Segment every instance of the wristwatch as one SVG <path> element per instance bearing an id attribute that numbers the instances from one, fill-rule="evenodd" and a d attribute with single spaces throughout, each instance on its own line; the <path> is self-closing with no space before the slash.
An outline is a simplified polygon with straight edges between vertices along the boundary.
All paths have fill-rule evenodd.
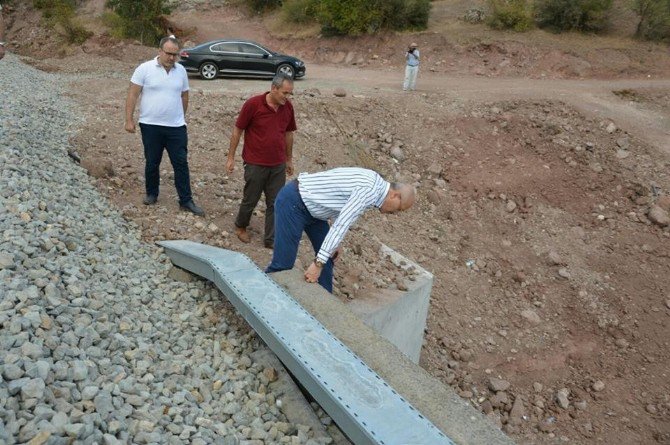
<path id="1" fill-rule="evenodd" d="M 323 268 L 325 264 L 326 263 L 317 258 L 314 261 L 315 265 L 319 268 Z"/>

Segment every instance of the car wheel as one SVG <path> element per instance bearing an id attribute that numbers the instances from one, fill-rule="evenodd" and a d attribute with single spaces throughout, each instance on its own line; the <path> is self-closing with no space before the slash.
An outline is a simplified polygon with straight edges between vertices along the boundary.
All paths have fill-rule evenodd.
<path id="1" fill-rule="evenodd" d="M 283 74 L 288 77 L 293 78 L 295 73 L 294 68 L 289 64 L 282 64 L 278 67 L 277 72 L 277 74 Z"/>
<path id="2" fill-rule="evenodd" d="M 206 80 L 212 80 L 216 78 L 218 73 L 218 68 L 216 64 L 212 62 L 205 62 L 200 66 L 199 71 L 201 77 Z"/>

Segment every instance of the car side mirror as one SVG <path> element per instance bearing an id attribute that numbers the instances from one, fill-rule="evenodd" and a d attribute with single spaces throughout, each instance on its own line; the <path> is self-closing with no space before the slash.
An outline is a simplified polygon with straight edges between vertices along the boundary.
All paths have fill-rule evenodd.
<path id="1" fill-rule="evenodd" d="M 263 53 L 263 58 L 266 59 L 271 57 L 271 55 L 266 53 L 264 55 Z"/>

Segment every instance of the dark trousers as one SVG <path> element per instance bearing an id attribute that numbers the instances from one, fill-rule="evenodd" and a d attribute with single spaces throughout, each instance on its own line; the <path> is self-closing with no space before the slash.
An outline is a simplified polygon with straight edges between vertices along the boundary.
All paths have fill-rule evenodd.
<path id="1" fill-rule="evenodd" d="M 285 183 L 286 177 L 286 168 L 285 164 L 273 167 L 267 167 L 249 164 L 244 164 L 244 177 L 245 183 L 243 193 L 243 197 L 235 223 L 236 227 L 242 228 L 246 228 L 249 224 L 253 212 L 263 192 L 265 195 L 266 204 L 265 225 L 264 242 L 268 244 L 273 243 L 275 235 L 274 222 L 274 218 L 275 200 L 279 191 Z"/>
<path id="2" fill-rule="evenodd" d="M 297 181 L 292 181 L 284 186 L 278 194 L 275 204 L 275 225 L 276 235 L 272 260 L 264 272 L 269 273 L 292 269 L 294 265 L 303 231 L 306 233 L 313 247 L 316 256 L 330 228 L 327 221 L 314 218 L 309 212 L 300 196 Z M 318 283 L 332 294 L 333 282 L 333 262 L 330 258 L 323 268 Z"/>
<path id="3" fill-rule="evenodd" d="M 187 153 L 188 138 L 186 126 L 178 127 L 170 127 L 140 123 L 145 159 L 145 169 L 146 195 L 159 196 L 160 166 L 164 149 L 167 150 L 174 172 L 174 182 L 179 198 L 179 203 L 184 204 L 192 200 Z"/>

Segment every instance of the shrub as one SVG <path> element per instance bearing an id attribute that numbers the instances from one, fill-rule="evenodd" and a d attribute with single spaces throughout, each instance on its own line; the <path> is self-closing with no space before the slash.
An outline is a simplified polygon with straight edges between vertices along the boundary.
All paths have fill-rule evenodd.
<path id="1" fill-rule="evenodd" d="M 93 34 L 77 22 L 75 15 L 76 4 L 75 0 L 34 0 L 32 5 L 36 8 L 41 10 L 43 18 L 47 26 L 55 28 L 61 31 L 66 41 L 73 44 L 82 44 Z"/>
<path id="2" fill-rule="evenodd" d="M 489 4 L 491 11 L 487 22 L 489 26 L 495 29 L 510 29 L 519 32 L 527 31 L 533 27 L 532 9 L 526 0 L 489 0 Z"/>
<path id="3" fill-rule="evenodd" d="M 322 28 L 322 32 L 327 35 L 357 35 L 376 32 L 381 29 L 393 29 L 397 30 L 410 29 L 422 29 L 426 27 L 431 5 L 429 0 L 318 0 L 315 9 L 315 15 Z"/>
<path id="4" fill-rule="evenodd" d="M 161 20 L 163 15 L 169 14 L 170 10 L 165 4 L 164 0 L 107 0 L 107 6 L 111 8 L 119 17 L 117 27 L 112 31 L 125 37 L 135 38 L 139 40 L 143 43 L 157 43 L 165 34 Z"/>
<path id="5" fill-rule="evenodd" d="M 282 0 L 247 0 L 249 7 L 256 12 L 262 12 L 270 10 L 275 9 L 282 6 Z"/>
<path id="6" fill-rule="evenodd" d="M 633 0 L 632 10 L 639 15 L 639 19 L 635 35 L 639 38 L 647 40 L 666 40 L 670 39 L 670 0 Z"/>
<path id="7" fill-rule="evenodd" d="M 608 15 L 612 5 L 612 0 L 539 0 L 536 5 L 537 11 L 537 21 L 539 26 L 555 30 L 557 32 L 570 30 L 589 31 L 601 31 L 607 26 L 608 20 Z"/>
<path id="8" fill-rule="evenodd" d="M 316 8 L 319 0 L 286 0 L 282 6 L 282 11 L 287 21 L 298 23 L 300 24 L 307 23 L 314 20 L 316 15 Z"/>

